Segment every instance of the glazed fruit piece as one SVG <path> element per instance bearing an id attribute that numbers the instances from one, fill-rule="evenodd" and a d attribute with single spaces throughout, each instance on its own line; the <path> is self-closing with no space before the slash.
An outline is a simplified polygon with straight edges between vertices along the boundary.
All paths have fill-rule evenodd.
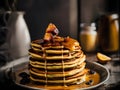
<path id="1" fill-rule="evenodd" d="M 111 61 L 111 57 L 108 56 L 104 54 L 98 52 L 97 55 L 98 62 L 103 63 L 103 64 L 109 62 L 107 61 Z"/>
<path id="2" fill-rule="evenodd" d="M 50 23 L 47 28 L 44 36 L 44 40 L 50 41 L 53 37 L 54 36 L 59 34 L 59 31 L 54 24 Z"/>

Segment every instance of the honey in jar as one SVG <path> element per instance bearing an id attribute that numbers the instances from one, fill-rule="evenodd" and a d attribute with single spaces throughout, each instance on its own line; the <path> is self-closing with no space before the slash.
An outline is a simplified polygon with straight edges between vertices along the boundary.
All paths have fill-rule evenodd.
<path id="1" fill-rule="evenodd" d="M 83 24 L 81 25 L 81 29 L 82 29 L 80 33 L 80 43 L 82 47 L 82 49 L 86 52 L 94 52 L 96 50 L 97 44 L 97 34 L 96 30 L 95 23 L 90 24 L 92 25 L 87 25 Z"/>
<path id="2" fill-rule="evenodd" d="M 119 28 L 118 17 L 119 19 L 118 14 L 110 14 L 108 15 L 102 15 L 100 18 L 98 28 L 98 37 L 100 49 L 104 52 L 111 53 L 115 52 L 119 50 Z"/>

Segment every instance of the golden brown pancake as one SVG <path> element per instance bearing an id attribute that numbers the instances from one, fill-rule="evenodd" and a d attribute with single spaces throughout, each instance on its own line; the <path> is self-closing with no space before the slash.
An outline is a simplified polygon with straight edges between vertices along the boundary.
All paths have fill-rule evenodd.
<path id="1" fill-rule="evenodd" d="M 49 24 L 46 30 L 46 32 L 43 39 L 41 39 L 35 40 L 31 42 L 31 49 L 29 49 L 30 58 L 29 59 L 29 67 L 30 77 L 31 81 L 44 84 L 45 85 L 53 85 L 51 84 L 60 85 L 70 85 L 78 82 L 81 83 L 85 81 L 85 78 L 87 70 L 85 69 L 86 63 L 85 64 L 86 56 L 81 49 L 81 48 L 78 41 L 72 38 L 68 37 L 62 37 L 58 36 L 58 30 L 54 24 Z"/>

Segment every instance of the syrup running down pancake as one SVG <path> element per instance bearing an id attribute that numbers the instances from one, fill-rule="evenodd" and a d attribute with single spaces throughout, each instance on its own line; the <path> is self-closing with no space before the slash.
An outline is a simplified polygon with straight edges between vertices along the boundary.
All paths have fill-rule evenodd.
<path id="1" fill-rule="evenodd" d="M 89 70 L 85 69 L 86 64 L 85 59 L 86 61 L 86 56 L 81 49 L 81 48 L 78 41 L 72 38 L 68 37 L 62 37 L 58 36 L 59 32 L 55 25 L 51 23 L 50 23 L 47 28 L 43 39 L 41 39 L 35 40 L 31 42 L 31 49 L 29 49 L 30 58 L 29 59 L 29 69 L 31 82 L 32 81 L 36 83 L 48 86 L 50 85 L 67 86 L 78 83 L 78 82 L 81 83 L 85 81 L 87 71 Z"/>

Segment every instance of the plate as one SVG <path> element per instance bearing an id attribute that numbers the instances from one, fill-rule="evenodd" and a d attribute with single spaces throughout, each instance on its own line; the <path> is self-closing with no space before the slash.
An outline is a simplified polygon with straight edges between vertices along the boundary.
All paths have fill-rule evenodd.
<path id="1" fill-rule="evenodd" d="M 77 84 L 77 86 L 74 86 L 74 90 L 82 90 L 80 89 L 85 90 L 92 89 L 96 88 L 101 85 L 103 84 L 109 79 L 110 75 L 108 69 L 104 66 L 96 62 L 90 62 L 86 60 L 86 67 L 99 73 L 100 77 L 100 82 L 98 84 L 85 88 L 79 88 Z M 15 63 L 12 69 L 12 74 L 11 72 L 12 79 L 16 85 L 26 88 L 36 90 L 40 89 L 38 90 L 44 90 L 46 89 L 42 87 L 36 88 L 38 87 L 33 87 L 28 85 L 24 85 L 19 83 L 21 78 L 20 78 L 18 74 L 20 73 L 18 72 L 28 72 L 28 64 L 29 60 L 28 62 L 29 59 L 27 58 L 23 58 L 18 60 L 19 62 L 19 63 L 15 65 Z M 66 89 L 70 89 L 72 87 L 67 86 L 69 87 L 64 88 Z"/>

